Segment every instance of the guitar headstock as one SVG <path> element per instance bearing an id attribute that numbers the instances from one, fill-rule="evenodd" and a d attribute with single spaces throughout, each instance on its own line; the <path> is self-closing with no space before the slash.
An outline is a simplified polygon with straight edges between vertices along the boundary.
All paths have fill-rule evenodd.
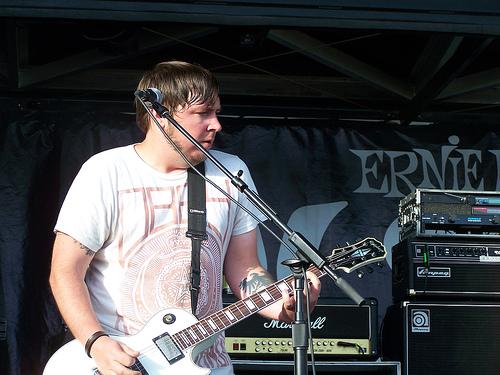
<path id="1" fill-rule="evenodd" d="M 365 266 L 369 264 L 378 262 L 384 259 L 387 254 L 385 247 L 382 243 L 374 238 L 369 237 L 347 246 L 334 249 L 331 255 L 326 257 L 329 265 L 335 269 L 341 269 L 348 273 L 349 273 L 358 268 Z"/>

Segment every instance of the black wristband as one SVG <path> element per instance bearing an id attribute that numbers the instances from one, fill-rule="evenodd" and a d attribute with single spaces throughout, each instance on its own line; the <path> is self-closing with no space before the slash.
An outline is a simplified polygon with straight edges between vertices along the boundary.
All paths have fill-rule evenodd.
<path id="1" fill-rule="evenodd" d="M 109 336 L 106 332 L 102 331 L 98 331 L 94 333 L 88 338 L 88 339 L 85 344 L 85 353 L 86 353 L 88 357 L 92 358 L 90 354 L 90 351 L 92 346 L 97 339 L 103 336 Z"/>

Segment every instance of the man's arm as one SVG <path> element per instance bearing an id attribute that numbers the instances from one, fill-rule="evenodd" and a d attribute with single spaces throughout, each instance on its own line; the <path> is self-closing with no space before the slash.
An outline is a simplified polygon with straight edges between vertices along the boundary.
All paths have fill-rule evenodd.
<path id="1" fill-rule="evenodd" d="M 65 233 L 57 232 L 53 250 L 50 278 L 51 289 L 62 316 L 75 338 L 84 345 L 89 337 L 96 332 L 102 330 L 91 305 L 88 289 L 84 280 L 88 267 L 95 253 Z M 92 346 L 90 353 L 96 362 L 100 372 L 104 375 L 110 374 L 137 375 L 141 373 L 125 368 L 134 363 L 135 359 L 139 353 L 108 337 L 104 336 L 97 339 Z"/>
<path id="2" fill-rule="evenodd" d="M 257 253 L 257 248 L 256 229 L 252 231 L 232 237 L 227 252 L 224 265 L 224 271 L 226 279 L 231 289 L 237 297 L 242 298 L 246 297 L 256 292 L 266 286 L 274 282 L 271 276 L 262 266 L 259 261 Z M 267 318 L 290 322 L 294 320 L 294 308 L 295 302 L 293 297 L 283 292 L 283 300 L 277 302 L 260 312 L 260 314 Z M 320 291 L 320 282 L 316 275 L 312 273 L 307 273 L 310 282 L 309 289 L 310 293 L 311 305 L 315 307 Z"/>

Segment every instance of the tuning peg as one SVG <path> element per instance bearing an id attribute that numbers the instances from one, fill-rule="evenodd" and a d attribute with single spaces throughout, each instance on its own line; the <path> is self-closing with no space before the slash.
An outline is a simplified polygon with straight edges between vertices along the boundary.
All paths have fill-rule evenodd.
<path id="1" fill-rule="evenodd" d="M 357 277 L 360 279 L 364 277 L 364 275 L 365 275 L 363 271 L 359 270 L 357 272 Z"/>
<path id="2" fill-rule="evenodd" d="M 377 262 L 376 265 L 380 268 L 384 268 L 384 264 L 381 262 Z"/>

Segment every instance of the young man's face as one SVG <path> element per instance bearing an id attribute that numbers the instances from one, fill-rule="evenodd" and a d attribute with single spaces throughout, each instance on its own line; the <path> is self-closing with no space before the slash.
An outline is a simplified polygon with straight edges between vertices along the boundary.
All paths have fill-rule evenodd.
<path id="1" fill-rule="evenodd" d="M 196 104 L 176 112 L 172 117 L 207 150 L 212 149 L 216 134 L 223 128 L 218 120 L 217 116 L 221 109 L 220 101 L 218 97 L 213 105 L 201 104 Z M 187 156 L 192 163 L 196 164 L 206 159 L 203 153 L 199 150 L 185 137 L 181 134 L 171 125 L 168 125 L 167 132 L 173 140 Z"/>

